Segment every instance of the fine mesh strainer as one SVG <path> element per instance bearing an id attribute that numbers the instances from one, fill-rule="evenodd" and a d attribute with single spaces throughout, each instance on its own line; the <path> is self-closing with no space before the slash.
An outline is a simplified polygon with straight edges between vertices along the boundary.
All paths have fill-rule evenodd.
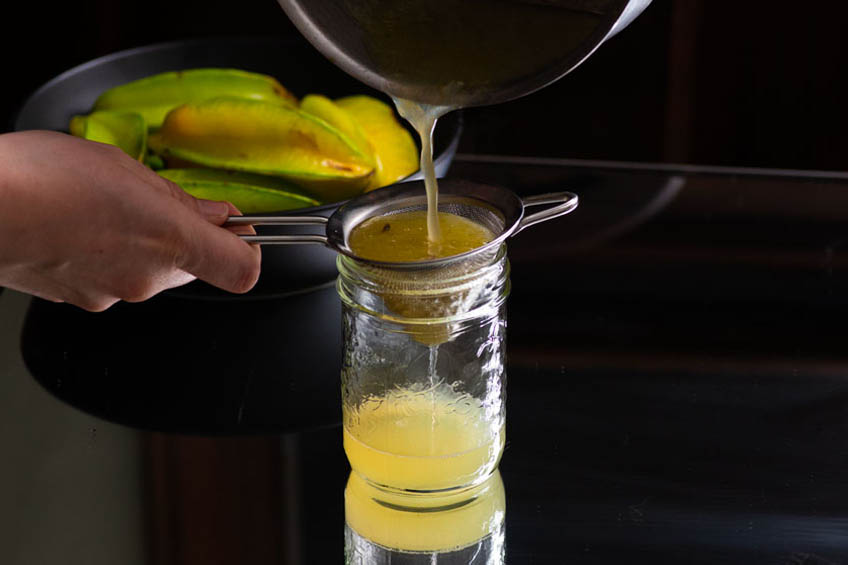
<path id="1" fill-rule="evenodd" d="M 360 262 L 396 269 L 415 269 L 447 266 L 459 262 L 464 262 L 488 251 L 495 252 L 505 240 L 531 225 L 569 213 L 578 206 L 578 195 L 568 192 L 550 193 L 522 198 L 505 188 L 455 179 L 440 179 L 439 184 L 439 211 L 452 213 L 474 221 L 489 229 L 496 236 L 492 241 L 476 249 L 449 257 L 412 262 L 397 263 L 377 261 L 356 256 L 349 244 L 350 235 L 357 226 L 369 218 L 426 209 L 427 201 L 423 181 L 405 182 L 366 193 L 350 200 L 340 207 L 328 218 L 319 216 L 231 216 L 226 225 L 308 225 L 325 226 L 325 234 L 275 235 L 242 235 L 245 241 L 261 244 L 321 244 Z M 525 215 L 525 208 L 543 205 L 551 206 L 536 213 Z"/>

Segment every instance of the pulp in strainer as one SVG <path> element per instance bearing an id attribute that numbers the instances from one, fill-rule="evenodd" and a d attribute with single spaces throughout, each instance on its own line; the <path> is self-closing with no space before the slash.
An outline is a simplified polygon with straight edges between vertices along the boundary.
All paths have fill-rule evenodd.
<path id="1" fill-rule="evenodd" d="M 429 240 L 427 228 L 427 210 L 413 210 L 372 217 L 353 229 L 349 239 L 350 248 L 358 256 L 364 259 L 387 262 L 411 262 L 449 257 L 470 251 L 479 247 L 494 239 L 494 234 L 485 226 L 468 218 L 441 210 L 438 214 L 441 230 L 441 238 L 435 242 Z"/>

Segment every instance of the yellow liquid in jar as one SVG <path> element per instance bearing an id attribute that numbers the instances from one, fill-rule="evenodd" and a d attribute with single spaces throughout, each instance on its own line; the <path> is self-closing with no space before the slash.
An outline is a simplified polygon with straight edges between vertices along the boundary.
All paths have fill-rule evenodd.
<path id="1" fill-rule="evenodd" d="M 349 245 L 357 256 L 366 259 L 389 262 L 409 262 L 448 257 L 473 250 L 491 241 L 495 237 L 490 230 L 478 223 L 458 215 L 440 211 L 438 215 L 442 238 L 437 242 L 431 241 L 428 236 L 427 211 L 419 211 L 403 212 L 370 218 L 355 228 L 350 235 Z"/>
<path id="2" fill-rule="evenodd" d="M 461 487 L 478 483 L 486 478 L 496 467 L 503 449 L 505 432 L 501 417 L 487 418 L 484 408 L 472 397 L 455 393 L 442 385 L 435 390 L 413 391 L 394 390 L 382 397 L 367 400 L 353 412 L 345 406 L 343 441 L 347 456 L 353 470 L 374 484 L 407 490 L 431 491 Z"/>

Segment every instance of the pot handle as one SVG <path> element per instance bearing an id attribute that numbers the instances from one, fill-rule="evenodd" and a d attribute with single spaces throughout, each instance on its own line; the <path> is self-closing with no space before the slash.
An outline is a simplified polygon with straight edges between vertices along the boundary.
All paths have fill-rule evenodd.
<path id="1" fill-rule="evenodd" d="M 328 219 L 321 216 L 230 216 L 223 226 L 246 225 L 292 225 L 296 226 L 311 225 L 317 225 L 326 226 Z M 266 244 L 317 244 L 328 245 L 327 235 L 313 234 L 301 234 L 299 235 L 239 235 L 241 239 L 249 243 Z"/>
<path id="2" fill-rule="evenodd" d="M 515 232 L 516 234 L 525 228 L 547 220 L 567 214 L 577 208 L 579 202 L 579 198 L 576 194 L 569 192 L 557 192 L 531 196 L 522 199 L 522 203 L 525 210 L 532 206 L 536 206 L 552 204 L 556 205 L 535 213 L 524 216 L 519 223 Z"/>

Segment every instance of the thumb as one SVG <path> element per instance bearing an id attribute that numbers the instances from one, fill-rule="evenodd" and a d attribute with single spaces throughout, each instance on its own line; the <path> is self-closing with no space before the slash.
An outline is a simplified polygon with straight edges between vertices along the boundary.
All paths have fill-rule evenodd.
<path id="1" fill-rule="evenodd" d="M 225 201 L 216 201 L 200 199 L 195 199 L 195 205 L 198 213 L 205 217 L 206 220 L 217 226 L 222 226 L 230 216 L 242 216 L 242 214 L 232 203 Z M 243 235 L 255 235 L 256 232 L 252 225 L 244 224 L 226 227 L 233 233 Z"/>
<path id="2" fill-rule="evenodd" d="M 196 277 L 215 286 L 234 293 L 243 293 L 249 291 L 255 284 L 258 279 L 260 271 L 261 252 L 259 246 L 249 244 L 239 238 L 236 232 L 255 233 L 252 226 L 247 225 L 224 229 L 220 228 L 230 215 L 241 215 L 240 211 L 230 203 L 196 198 L 187 193 L 174 183 L 160 177 L 164 181 L 171 194 L 187 208 L 195 212 L 184 217 L 184 226 L 189 229 L 180 258 L 178 267 Z"/>
<path id="3" fill-rule="evenodd" d="M 240 215 L 240 212 L 233 205 L 228 202 L 194 198 L 192 197 L 193 202 L 185 202 L 190 208 L 194 208 L 199 214 L 215 225 L 221 225 L 226 221 L 228 216 L 233 215 Z"/>
<path id="4" fill-rule="evenodd" d="M 219 288 L 236 293 L 248 292 L 257 282 L 260 272 L 261 252 L 258 245 L 246 243 L 233 232 L 198 218 L 190 224 L 191 233 L 186 248 L 181 255 L 180 268 L 200 279 Z"/>
<path id="5" fill-rule="evenodd" d="M 161 176 L 157 176 L 157 180 L 173 198 L 177 200 L 183 205 L 206 219 L 210 222 L 216 225 L 220 225 L 224 224 L 229 216 L 234 215 L 241 215 L 241 213 L 231 202 L 219 201 L 197 198 L 188 193 L 175 183 Z"/>
<path id="6" fill-rule="evenodd" d="M 217 226 L 223 226 L 230 216 L 242 216 L 242 213 L 231 203 L 227 201 L 216 201 L 196 198 L 189 196 L 194 201 L 184 202 L 188 207 L 193 209 L 211 223 Z M 243 224 L 227 227 L 227 229 L 233 233 L 243 235 L 256 235 L 255 229 L 250 224 Z"/>

